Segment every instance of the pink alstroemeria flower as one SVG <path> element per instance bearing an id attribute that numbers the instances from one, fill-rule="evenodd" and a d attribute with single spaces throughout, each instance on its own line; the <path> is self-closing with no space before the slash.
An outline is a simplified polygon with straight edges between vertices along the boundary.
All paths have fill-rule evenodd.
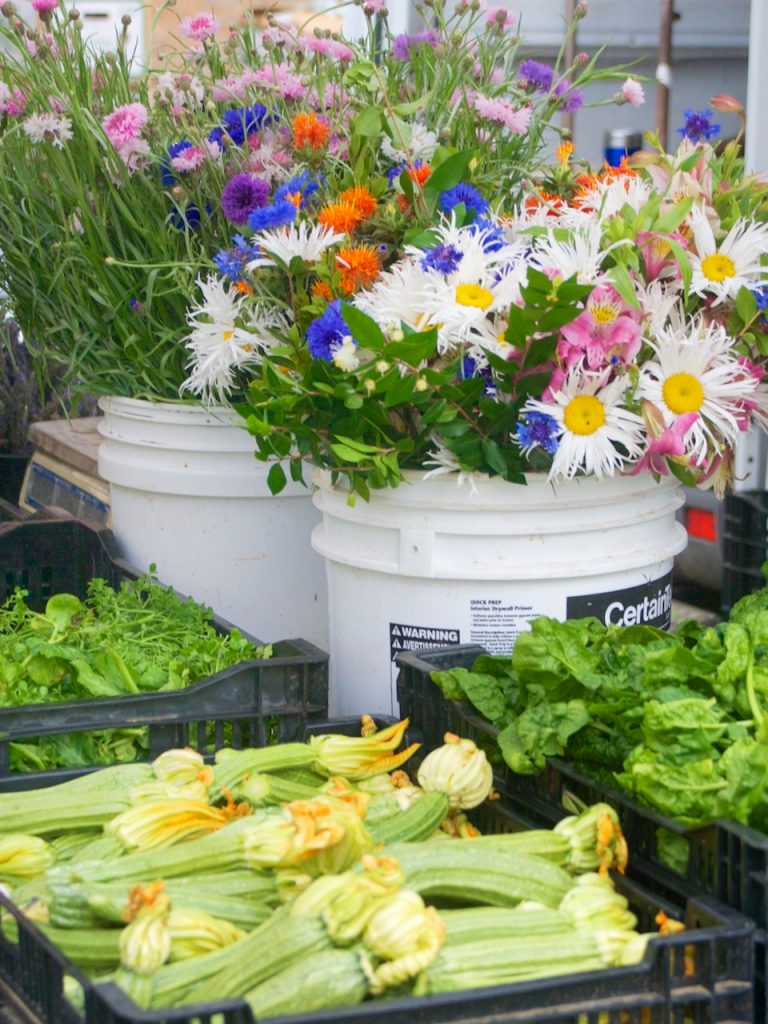
<path id="1" fill-rule="evenodd" d="M 652 281 L 662 277 L 680 278 L 680 274 L 677 260 L 669 244 L 670 239 L 677 241 L 682 247 L 686 249 L 687 243 L 684 237 L 677 233 L 665 233 L 640 231 L 637 235 L 636 241 L 644 262 L 647 280 Z"/>
<path id="2" fill-rule="evenodd" d="M 640 326 L 634 313 L 610 286 L 597 286 L 587 301 L 586 308 L 576 319 L 562 328 L 557 348 L 557 356 L 569 368 L 583 361 L 590 370 L 600 369 L 617 359 L 626 364 L 633 359 L 641 344 Z"/>
<path id="3" fill-rule="evenodd" d="M 694 412 L 679 415 L 672 425 L 662 430 L 660 434 L 654 437 L 654 431 L 659 429 L 660 422 L 650 409 L 643 409 L 650 440 L 648 447 L 631 471 L 630 475 L 635 475 L 647 471 L 664 477 L 670 474 L 667 458 L 680 459 L 685 455 L 685 436 L 691 427 L 699 418 L 699 414 Z"/>

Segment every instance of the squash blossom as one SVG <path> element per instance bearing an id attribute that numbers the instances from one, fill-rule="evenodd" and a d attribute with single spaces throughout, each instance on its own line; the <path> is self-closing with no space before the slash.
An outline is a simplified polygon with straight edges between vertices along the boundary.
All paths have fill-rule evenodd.
<path id="1" fill-rule="evenodd" d="M 309 740 L 309 745 L 315 754 L 316 760 L 313 766 L 315 770 L 325 775 L 341 776 L 346 779 L 356 781 L 399 768 L 420 746 L 417 742 L 398 753 L 393 753 L 401 743 L 409 723 L 407 719 L 370 734 L 370 717 L 365 715 L 362 729 L 369 734 L 358 737 L 335 735 L 312 736 Z"/>
<path id="2" fill-rule="evenodd" d="M 445 925 L 434 907 L 427 907 L 419 895 L 411 890 L 401 890 L 374 913 L 367 926 L 363 938 L 364 944 L 374 956 L 385 962 L 370 968 L 369 985 L 372 994 L 379 994 L 387 988 L 401 985 L 417 975 L 434 960 L 444 943 L 446 931 Z"/>
<path id="3" fill-rule="evenodd" d="M 572 924 L 581 933 L 592 933 L 617 930 L 630 932 L 637 926 L 637 919 L 629 909 L 628 902 L 624 896 L 615 890 L 611 878 L 591 871 L 576 878 L 572 887 L 561 900 L 558 909 Z"/>
<path id="4" fill-rule="evenodd" d="M 373 915 L 398 892 L 403 882 L 404 877 L 398 863 L 392 858 L 368 855 L 362 859 L 363 870 L 360 874 L 350 875 L 344 888 L 337 892 L 322 913 L 323 920 L 334 943 L 344 945 L 352 943 L 362 935 Z"/>
<path id="5" fill-rule="evenodd" d="M 623 873 L 626 868 L 628 857 L 627 843 L 621 829 L 617 814 L 613 808 L 603 802 L 588 807 L 582 814 L 564 818 L 554 826 L 554 832 L 568 839 L 571 845 L 571 854 L 568 867 L 575 873 L 598 870 L 603 873 L 613 868 Z"/>
<path id="6" fill-rule="evenodd" d="M 168 919 L 168 930 L 170 937 L 170 952 L 167 961 L 172 962 L 196 957 L 233 944 L 243 938 L 246 933 L 228 921 L 213 916 L 202 910 L 190 908 L 171 909 Z"/>
<path id="7" fill-rule="evenodd" d="M 232 804 L 222 808 L 214 808 L 198 800 L 173 799 L 139 804 L 116 816 L 105 827 L 105 832 L 116 836 L 127 849 L 147 850 L 159 847 L 165 847 L 197 838 L 219 830 L 235 818 L 251 815 L 251 807 L 246 803 Z"/>
<path id="8" fill-rule="evenodd" d="M 447 795 L 451 810 L 470 809 L 477 806 L 487 799 L 492 789 L 492 769 L 485 754 L 469 739 L 462 739 L 452 733 L 445 733 L 444 745 L 431 752 L 423 761 L 418 772 L 418 781 L 422 788 L 429 792 L 436 791 Z"/>
<path id="9" fill-rule="evenodd" d="M 41 837 L 17 833 L 0 837 L 0 881 L 12 885 L 20 881 L 40 876 L 53 864 L 55 857 L 50 845 Z"/>
<path id="10" fill-rule="evenodd" d="M 152 762 L 152 767 L 158 780 L 165 781 L 174 785 L 183 785 L 196 781 L 209 782 L 212 773 L 210 767 L 205 765 L 202 755 L 190 748 L 179 748 L 165 751 Z"/>
<path id="11" fill-rule="evenodd" d="M 151 974 L 164 964 L 170 953 L 171 941 L 168 925 L 171 903 L 170 899 L 164 891 L 162 881 L 148 885 L 137 885 L 132 888 L 125 916 L 129 922 L 120 935 L 119 946 L 122 966 L 138 974 Z"/>

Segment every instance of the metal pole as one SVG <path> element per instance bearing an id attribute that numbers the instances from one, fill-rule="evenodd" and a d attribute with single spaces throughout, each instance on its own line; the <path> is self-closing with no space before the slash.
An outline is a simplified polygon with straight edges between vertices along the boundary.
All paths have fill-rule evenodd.
<path id="1" fill-rule="evenodd" d="M 674 0 L 660 0 L 659 36 L 657 54 L 656 83 L 656 109 L 655 113 L 656 131 L 663 147 L 666 149 L 669 126 L 669 100 L 672 75 L 671 71 L 672 53 L 672 26 L 675 19 L 674 8 Z"/>

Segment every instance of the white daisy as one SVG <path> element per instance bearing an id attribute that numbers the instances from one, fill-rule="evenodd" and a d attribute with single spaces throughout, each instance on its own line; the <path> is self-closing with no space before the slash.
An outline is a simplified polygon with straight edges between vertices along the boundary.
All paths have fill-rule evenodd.
<path id="1" fill-rule="evenodd" d="M 739 219 L 720 244 L 716 241 L 712 227 L 703 211 L 698 207 L 693 207 L 689 216 L 695 250 L 689 257 L 692 269 L 691 292 L 701 296 L 714 296 L 712 305 L 717 305 L 729 298 L 734 299 L 740 288 L 762 273 L 760 257 L 768 253 L 768 225 Z"/>
<path id="2" fill-rule="evenodd" d="M 566 279 L 576 275 L 579 284 L 595 284 L 602 275 L 602 263 L 611 248 L 603 245 L 600 226 L 594 222 L 587 227 L 574 229 L 566 240 L 557 239 L 553 230 L 535 240 L 533 259 L 544 272 Z"/>
<path id="3" fill-rule="evenodd" d="M 253 236 L 252 244 L 259 247 L 263 253 L 247 264 L 246 271 L 252 271 L 262 267 L 281 265 L 288 266 L 292 258 L 298 256 L 307 263 L 316 263 L 329 247 L 344 239 L 344 234 L 335 232 L 322 225 L 310 226 L 308 222 L 302 222 L 263 231 Z"/>
<path id="4" fill-rule="evenodd" d="M 58 114 L 50 113 L 39 113 L 27 117 L 22 123 L 23 131 L 33 143 L 48 142 L 57 148 L 62 149 L 64 143 L 72 139 L 73 135 L 71 122 L 68 118 Z"/>
<path id="5" fill-rule="evenodd" d="M 416 260 L 406 259 L 400 261 L 378 277 L 371 288 L 356 295 L 352 303 L 377 322 L 383 329 L 400 328 L 402 322 L 414 330 L 424 330 L 438 325 L 439 320 L 426 312 L 427 297 L 433 285 L 431 274 L 421 268 Z"/>
<path id="6" fill-rule="evenodd" d="M 335 366 L 344 371 L 349 372 L 357 369 L 360 364 L 358 352 L 358 348 L 351 336 L 348 335 L 343 338 L 341 345 L 332 352 L 332 360 Z"/>
<path id="7" fill-rule="evenodd" d="M 274 344 L 277 340 L 272 331 L 285 327 L 285 321 L 281 314 L 269 306 L 252 303 L 247 309 L 243 305 L 245 296 L 227 288 L 221 278 L 210 276 L 205 280 L 199 278 L 197 283 L 203 294 L 203 301 L 188 311 L 187 322 L 191 330 L 184 340 L 191 354 L 188 366 L 192 370 L 179 391 L 189 391 L 198 396 L 205 402 L 223 401 L 234 386 L 236 369 L 258 361 L 262 350 Z"/>
<path id="8" fill-rule="evenodd" d="M 638 386 L 638 397 L 648 400 L 661 411 L 666 425 L 671 426 L 679 415 L 698 412 L 699 418 L 686 433 L 686 453 L 694 463 L 705 463 L 711 445 L 717 451 L 724 445 L 732 447 L 743 428 L 744 414 L 743 403 L 756 389 L 758 381 L 744 372 L 744 368 L 733 350 L 733 341 L 720 324 L 705 324 L 699 319 L 691 323 L 663 328 L 651 343 L 657 356 L 642 366 Z"/>
<path id="9" fill-rule="evenodd" d="M 430 161 L 438 145 L 438 138 L 435 133 L 417 121 L 408 126 L 410 130 L 410 144 L 408 153 L 394 145 L 387 136 L 383 136 L 381 149 L 386 158 L 396 163 L 412 159 L 414 156 L 426 162 Z"/>
<path id="10" fill-rule="evenodd" d="M 593 474 L 598 478 L 614 475 L 640 456 L 643 444 L 644 426 L 642 418 L 620 404 L 627 387 L 627 378 L 617 378 L 603 386 L 604 374 L 593 374 L 574 367 L 568 374 L 560 390 L 555 393 L 550 403 L 530 398 L 521 411 L 523 415 L 533 412 L 542 413 L 552 417 L 559 426 L 558 442 L 548 479 L 569 479 L 580 473 Z"/>

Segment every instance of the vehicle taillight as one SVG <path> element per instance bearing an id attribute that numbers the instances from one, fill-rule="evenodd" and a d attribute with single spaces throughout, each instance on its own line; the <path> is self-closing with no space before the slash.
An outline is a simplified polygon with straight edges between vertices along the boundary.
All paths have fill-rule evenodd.
<path id="1" fill-rule="evenodd" d="M 704 509 L 688 508 L 685 514 L 686 528 L 690 537 L 711 542 L 717 542 L 717 518 L 715 513 Z"/>

